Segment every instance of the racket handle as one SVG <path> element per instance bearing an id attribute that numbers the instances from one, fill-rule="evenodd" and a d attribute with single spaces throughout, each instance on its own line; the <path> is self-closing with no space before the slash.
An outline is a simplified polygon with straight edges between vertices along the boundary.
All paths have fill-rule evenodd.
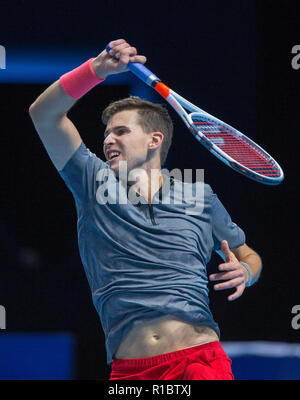
<path id="1" fill-rule="evenodd" d="M 157 82 L 161 80 L 153 73 L 142 64 L 140 63 L 135 63 L 137 62 L 133 63 L 129 63 L 128 65 L 128 69 L 137 76 L 137 77 L 150 86 L 152 86 L 152 82 Z"/>
<path id="2" fill-rule="evenodd" d="M 150 86 L 152 86 L 152 82 L 157 82 L 161 80 L 142 64 L 135 62 L 133 63 L 129 62 L 127 68 L 140 79 L 144 82 Z M 108 54 L 110 50 L 111 50 L 108 44 L 105 48 Z"/>

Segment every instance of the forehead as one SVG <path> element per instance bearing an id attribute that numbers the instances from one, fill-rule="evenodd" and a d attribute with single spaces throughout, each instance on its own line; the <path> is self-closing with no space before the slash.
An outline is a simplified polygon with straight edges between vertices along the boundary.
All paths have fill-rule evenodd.
<path id="1" fill-rule="evenodd" d="M 113 126 L 122 125 L 136 125 L 137 123 L 137 119 L 138 115 L 137 110 L 123 110 L 111 116 L 107 124 L 107 128 L 112 128 Z"/>

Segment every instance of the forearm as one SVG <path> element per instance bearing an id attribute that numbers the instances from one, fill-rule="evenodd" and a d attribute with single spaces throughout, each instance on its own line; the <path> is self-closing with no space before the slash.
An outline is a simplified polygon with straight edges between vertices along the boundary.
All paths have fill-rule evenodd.
<path id="1" fill-rule="evenodd" d="M 246 265 L 242 264 L 246 270 L 247 280 L 250 285 L 256 282 L 259 278 L 262 268 L 262 262 L 260 256 L 251 248 L 245 243 L 245 244 L 237 248 L 233 249 L 232 250 L 239 263 L 245 263 Z M 249 279 L 250 277 L 250 281 L 249 283 Z"/>
<path id="2" fill-rule="evenodd" d="M 36 121 L 40 121 L 60 118 L 64 116 L 71 108 L 75 104 L 77 100 L 72 98 L 65 93 L 60 84 L 59 80 L 57 80 L 44 91 L 34 102 L 30 107 L 29 110 L 32 119 Z"/>

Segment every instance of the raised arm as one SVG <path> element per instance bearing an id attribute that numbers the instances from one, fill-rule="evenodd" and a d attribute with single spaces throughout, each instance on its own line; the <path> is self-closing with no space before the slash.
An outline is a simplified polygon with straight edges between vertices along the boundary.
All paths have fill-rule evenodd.
<path id="1" fill-rule="evenodd" d="M 37 132 L 53 163 L 58 170 L 62 170 L 65 165 L 80 145 L 82 141 L 79 132 L 71 121 L 66 115 L 68 111 L 77 101 L 67 95 L 62 88 L 58 80 L 44 91 L 29 108 L 29 112 Z"/>
<path id="2" fill-rule="evenodd" d="M 57 80 L 40 95 L 29 108 L 29 113 L 41 140 L 57 170 L 62 170 L 66 164 L 81 144 L 82 140 L 77 129 L 70 119 L 67 117 L 67 113 L 79 98 L 70 97 L 63 88 L 60 80 Z M 127 65 L 129 61 L 145 63 L 147 59 L 143 56 L 138 56 L 135 48 L 130 46 L 125 40 L 121 39 L 109 43 L 111 50 L 109 55 L 105 50 L 90 62 L 95 74 L 100 80 L 105 78 L 110 75 L 127 71 Z"/>

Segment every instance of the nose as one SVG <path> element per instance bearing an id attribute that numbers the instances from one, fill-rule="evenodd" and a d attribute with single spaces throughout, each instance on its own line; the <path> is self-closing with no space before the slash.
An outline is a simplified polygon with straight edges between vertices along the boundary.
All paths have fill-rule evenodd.
<path id="1" fill-rule="evenodd" d="M 104 149 L 108 146 L 115 143 L 116 142 L 113 133 L 109 133 L 104 140 L 103 145 Z"/>

